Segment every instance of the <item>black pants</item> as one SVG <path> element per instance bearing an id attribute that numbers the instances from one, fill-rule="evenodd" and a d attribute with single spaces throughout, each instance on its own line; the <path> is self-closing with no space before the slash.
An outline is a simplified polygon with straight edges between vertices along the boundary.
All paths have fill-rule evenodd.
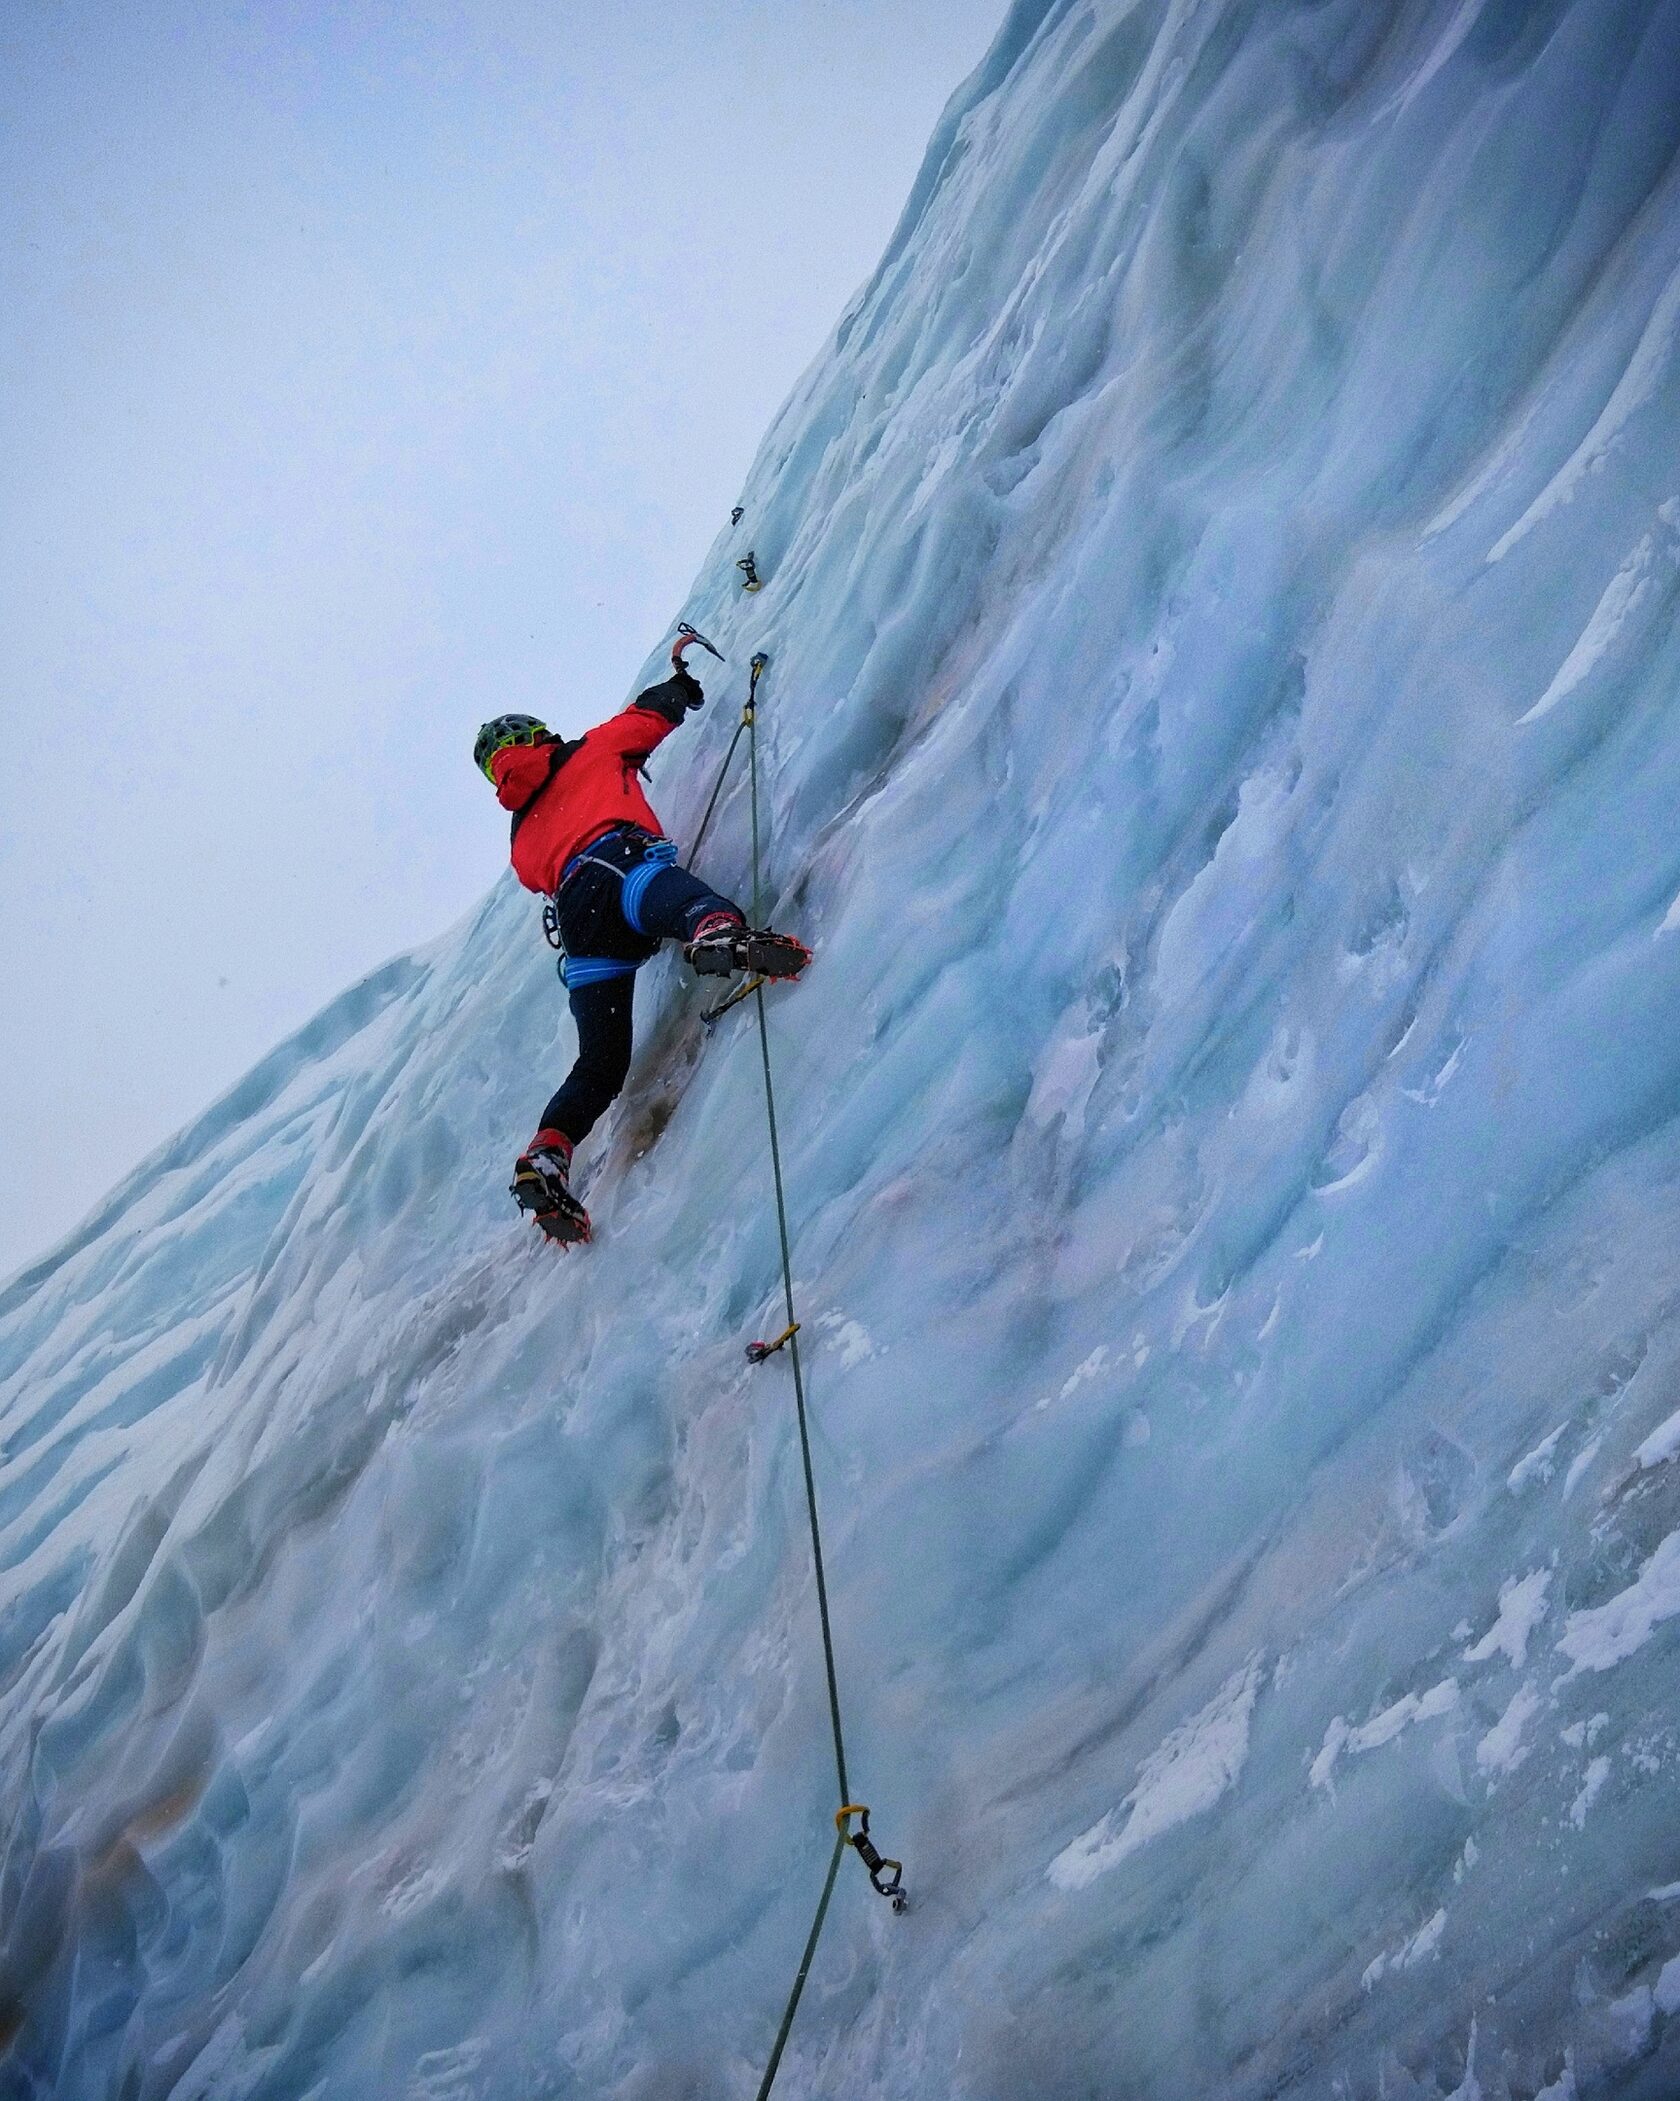
<path id="1" fill-rule="evenodd" d="M 569 1003 L 578 1031 L 578 1052 L 573 1067 L 544 1110 L 539 1128 L 561 1131 L 574 1145 L 582 1140 L 623 1087 L 632 1054 L 635 972 L 656 953 L 662 938 L 690 939 L 698 923 L 716 912 L 742 919 L 738 908 L 676 863 L 671 845 L 627 824 L 590 844 L 560 885 L 557 902 Z"/>

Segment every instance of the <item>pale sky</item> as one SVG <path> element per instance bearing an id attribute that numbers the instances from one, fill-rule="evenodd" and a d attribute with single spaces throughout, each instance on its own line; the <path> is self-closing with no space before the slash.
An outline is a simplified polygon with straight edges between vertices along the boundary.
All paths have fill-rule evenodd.
<path id="1" fill-rule="evenodd" d="M 65 0 L 9 0 L 0 17 L 0 1277 L 54 1241 L 127 1169 L 350 981 L 455 921 L 498 874 L 506 834 L 469 759 L 478 720 L 514 707 L 572 729 L 619 704 L 726 518 L 768 421 L 885 245 L 942 105 L 991 41 L 1000 0 Z"/>

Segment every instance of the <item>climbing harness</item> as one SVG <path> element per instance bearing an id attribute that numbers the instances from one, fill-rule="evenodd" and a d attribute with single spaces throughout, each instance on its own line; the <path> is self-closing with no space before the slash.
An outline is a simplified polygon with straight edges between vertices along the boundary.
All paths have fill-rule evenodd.
<path id="1" fill-rule="evenodd" d="M 584 856 L 576 856 L 564 869 L 553 893 L 545 899 L 542 909 L 541 920 L 545 940 L 551 949 L 560 951 L 563 945 L 559 927 L 558 890 Z M 676 637 L 670 653 L 672 664 L 680 670 L 684 668 L 683 652 L 690 647 L 699 646 L 721 662 L 725 660 L 714 644 L 689 623 L 683 622 L 676 627 Z M 486 726 L 486 731 L 499 731 L 504 723 L 532 723 L 538 731 L 543 727 L 532 718 L 510 716 Z M 503 742 L 532 740 L 521 733 L 503 738 Z M 665 856 L 666 861 L 674 858 L 675 850 L 673 846 Z M 562 746 L 567 753 L 576 748 L 576 743 Z M 481 732 L 481 744 L 487 732 Z M 730 750 L 731 758 L 735 747 L 732 743 Z M 645 766 L 637 769 L 645 771 Z"/>
<path id="2" fill-rule="evenodd" d="M 742 573 L 744 590 L 748 592 L 757 592 L 762 586 L 762 580 L 757 573 L 754 551 L 749 550 L 746 555 L 738 560 L 735 565 Z"/>
<path id="3" fill-rule="evenodd" d="M 762 979 L 755 979 L 706 1017 L 710 1021 L 750 996 L 755 1002 L 777 1218 L 785 1325 L 773 1339 L 748 1345 L 747 1360 L 757 1366 L 785 1350 L 791 1369 L 840 1807 L 835 1814 L 836 1841 L 814 1918 L 756 2100 L 769 2096 L 826 1918 L 841 1859 L 848 1845 L 859 1854 L 874 1889 L 900 1914 L 908 1907 L 901 1861 L 881 1855 L 870 1835 L 869 1806 L 854 1800 L 848 1782 L 841 1708 L 799 1339 L 801 1327 L 795 1308 L 787 1208 Z M 762 868 L 756 694 L 769 658 L 762 651 L 752 657 L 748 699 L 711 794 L 689 861 L 691 866 L 709 825 L 741 736 L 748 740 L 752 918 L 757 925 L 762 913 Z"/>

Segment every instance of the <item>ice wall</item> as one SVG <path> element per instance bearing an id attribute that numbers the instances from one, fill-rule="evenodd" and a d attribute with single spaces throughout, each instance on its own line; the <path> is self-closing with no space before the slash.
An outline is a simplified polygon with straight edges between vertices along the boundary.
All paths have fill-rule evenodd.
<path id="1" fill-rule="evenodd" d="M 1680 0 L 1023 0 L 944 119 L 891 249 L 775 427 L 683 613 L 730 651 L 706 718 L 660 755 L 655 799 L 685 836 L 733 720 L 751 649 L 772 651 L 764 717 L 775 912 L 820 958 L 771 1011 L 854 1776 L 917 1896 L 894 1920 L 850 1861 L 777 2093 L 917 2100 L 1669 2096 L 1680 2090 L 1680 638 Z M 680 970 L 649 972 L 634 1090 L 591 1150 L 596 1246 L 559 1260 L 510 1216 L 505 1172 L 570 1044 L 531 903 L 503 882 L 466 926 L 349 992 L 0 1296 L 0 2096 L 153 2101 L 751 2095 L 817 1892 L 835 1804 L 785 1363 L 748 1370 L 741 1345 L 776 1319 L 774 1234 L 754 1054 L 741 1014 L 705 1041 Z M 747 821 L 731 795 L 709 872 L 741 882 Z M 732 559 L 751 543 L 767 589 L 737 597 Z"/>

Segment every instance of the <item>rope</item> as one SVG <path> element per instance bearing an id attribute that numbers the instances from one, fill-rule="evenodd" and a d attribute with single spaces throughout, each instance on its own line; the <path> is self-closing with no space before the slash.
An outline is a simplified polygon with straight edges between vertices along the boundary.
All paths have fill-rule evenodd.
<path id="1" fill-rule="evenodd" d="M 691 863 L 697 857 L 707 835 L 726 779 L 742 735 L 749 726 L 749 713 L 744 711 L 728 747 L 714 784 L 693 845 L 686 859 Z"/>
<path id="2" fill-rule="evenodd" d="M 791 1364 L 806 1497 L 840 1802 L 849 1802 L 842 1720 L 815 1483 L 791 1269 L 790 1241 L 763 986 L 754 991 L 775 1195 L 789 1356 Z M 750 788 L 753 924 L 760 924 L 762 896 L 756 709 L 749 704 L 747 720 Z"/>
<path id="3" fill-rule="evenodd" d="M 760 651 L 751 659 L 749 693 L 715 781 L 694 842 L 686 859 L 691 864 L 696 859 L 710 827 L 724 784 L 743 734 L 754 727 L 757 684 L 769 659 Z M 754 809 L 755 895 L 754 921 L 756 925 L 757 867 L 756 762 L 755 758 L 753 778 Z M 753 747 L 756 752 L 756 736 Z"/>
<path id="4" fill-rule="evenodd" d="M 847 1841 L 843 1833 L 836 1841 L 812 1926 L 806 1942 L 795 1979 L 755 2101 L 766 2101 L 771 2091 L 824 1924 L 831 1896 Z"/>
<path id="5" fill-rule="evenodd" d="M 902 1910 L 901 1863 L 881 1857 L 870 1839 L 868 1808 L 851 1802 L 832 1627 L 792 1277 L 790 1237 L 763 984 L 761 978 L 725 1003 L 725 1007 L 750 994 L 755 1004 L 774 1187 L 786 1326 L 773 1342 L 753 1345 L 747 1355 L 758 1363 L 785 1347 L 791 1364 L 803 1479 L 806 1499 L 840 1809 L 835 1818 L 836 1840 L 817 1908 L 756 2100 L 768 2100 L 824 1925 L 842 1856 L 849 1844 L 859 1852 L 874 1887 Z M 752 925 L 760 925 L 763 895 L 756 688 L 767 659 L 759 654 L 753 658 L 750 694 L 711 795 L 690 859 L 698 854 L 743 731 L 748 739 L 751 858 Z M 851 1831 L 851 1818 L 860 1818 L 860 1830 Z"/>

